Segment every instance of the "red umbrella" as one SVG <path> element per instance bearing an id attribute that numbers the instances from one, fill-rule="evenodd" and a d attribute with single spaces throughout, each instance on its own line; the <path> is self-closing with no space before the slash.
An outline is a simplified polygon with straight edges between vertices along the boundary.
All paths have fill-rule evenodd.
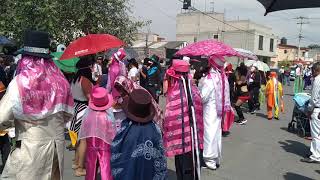
<path id="1" fill-rule="evenodd" d="M 119 47 L 124 45 L 124 42 L 117 38 L 117 37 L 107 34 L 89 34 L 89 35 L 79 38 L 71 43 L 66 49 L 60 59 L 60 60 L 64 60 L 68 59 L 82 56 L 91 54 L 95 54 L 99 52 L 107 50 L 111 48 L 114 48 Z"/>

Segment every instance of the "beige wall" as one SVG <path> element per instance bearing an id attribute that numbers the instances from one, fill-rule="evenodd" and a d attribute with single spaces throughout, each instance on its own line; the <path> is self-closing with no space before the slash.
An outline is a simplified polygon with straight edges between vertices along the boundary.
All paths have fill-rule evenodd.
<path id="1" fill-rule="evenodd" d="M 190 43 L 194 42 L 194 38 L 197 38 L 197 40 L 202 40 L 210 38 L 212 38 L 214 34 L 217 34 L 223 30 L 224 26 L 224 24 L 215 20 L 208 16 L 202 14 L 202 13 L 193 12 L 190 12 L 186 13 L 178 14 L 177 17 L 176 24 L 177 22 L 176 33 L 176 37 L 177 41 L 186 41 Z M 213 13 L 209 14 L 215 18 L 221 20 L 219 21 L 224 21 L 224 14 L 218 13 Z"/>

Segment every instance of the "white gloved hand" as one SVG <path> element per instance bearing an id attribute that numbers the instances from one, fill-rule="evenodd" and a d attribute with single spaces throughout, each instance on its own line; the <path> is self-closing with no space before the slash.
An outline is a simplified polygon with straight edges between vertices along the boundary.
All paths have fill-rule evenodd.
<path id="1" fill-rule="evenodd" d="M 250 78 L 249 80 L 249 84 L 250 83 L 254 82 L 254 80 Z"/>

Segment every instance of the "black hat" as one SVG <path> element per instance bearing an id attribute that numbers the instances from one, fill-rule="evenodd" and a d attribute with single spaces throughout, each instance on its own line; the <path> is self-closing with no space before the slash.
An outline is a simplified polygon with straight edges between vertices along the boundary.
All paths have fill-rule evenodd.
<path id="1" fill-rule="evenodd" d="M 155 108 L 153 104 L 152 103 L 152 97 L 146 90 L 142 89 L 135 89 L 130 93 L 129 97 L 124 98 L 124 100 L 122 104 L 122 107 L 127 117 L 133 121 L 140 123 L 147 123 L 153 120 L 153 119 L 155 115 Z"/>
<path id="2" fill-rule="evenodd" d="M 51 59 L 52 57 L 50 54 L 49 48 L 50 46 L 50 40 L 48 32 L 34 31 L 27 30 L 24 35 L 24 46 L 22 51 L 21 54 L 26 55 L 34 56 L 43 58 L 47 59 Z"/>

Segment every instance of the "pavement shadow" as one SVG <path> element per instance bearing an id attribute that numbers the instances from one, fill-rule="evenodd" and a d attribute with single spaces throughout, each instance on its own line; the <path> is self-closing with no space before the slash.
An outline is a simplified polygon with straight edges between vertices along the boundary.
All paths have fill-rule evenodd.
<path id="1" fill-rule="evenodd" d="M 176 180 L 177 179 L 176 174 L 176 172 L 172 170 L 168 169 L 167 171 L 168 175 L 168 180 Z"/>
<path id="2" fill-rule="evenodd" d="M 260 113 L 256 113 L 256 116 L 266 119 L 268 119 L 268 116 L 266 114 Z"/>
<path id="3" fill-rule="evenodd" d="M 288 127 L 281 127 L 280 129 L 287 132 L 292 134 L 296 134 L 296 132 L 290 131 L 288 131 Z"/>
<path id="4" fill-rule="evenodd" d="M 320 170 L 315 170 L 316 173 L 320 174 Z"/>
<path id="5" fill-rule="evenodd" d="M 284 176 L 283 174 L 284 179 L 287 180 L 314 180 L 314 179 L 306 177 L 307 176 L 300 175 L 295 173 L 287 172 Z"/>
<path id="6" fill-rule="evenodd" d="M 281 144 L 281 146 L 285 151 L 299 156 L 303 158 L 304 158 L 308 155 L 310 151 L 309 152 L 309 147 L 304 144 L 303 143 L 291 140 L 286 140 L 285 142 L 279 141 L 279 144 Z"/>
<path id="7" fill-rule="evenodd" d="M 295 95 L 293 94 L 289 94 L 291 93 L 287 94 L 283 94 L 286 96 L 290 96 L 293 97 Z"/>

